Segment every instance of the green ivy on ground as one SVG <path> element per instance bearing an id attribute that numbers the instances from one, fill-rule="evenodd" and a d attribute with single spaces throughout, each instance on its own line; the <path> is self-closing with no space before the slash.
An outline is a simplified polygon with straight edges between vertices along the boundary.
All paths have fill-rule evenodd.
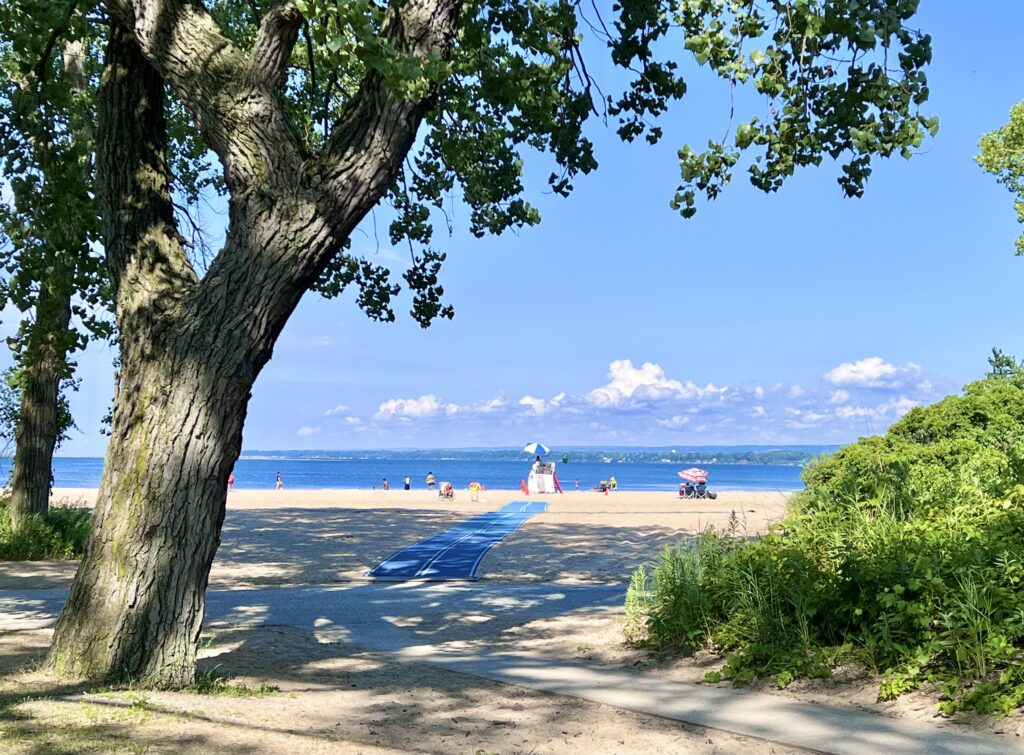
<path id="1" fill-rule="evenodd" d="M 685 653 L 704 648 L 724 653 L 726 666 L 709 680 L 730 679 L 737 684 L 770 676 L 781 687 L 798 677 L 827 677 L 838 664 L 859 662 L 884 676 L 878 697 L 889 700 L 926 682 L 941 684 L 943 713 L 966 709 L 987 713 L 1008 713 L 1024 704 L 1024 402 L 1024 374 L 995 374 L 932 406 L 912 410 L 883 437 L 866 438 L 810 466 L 804 475 L 806 489 L 795 497 L 790 517 L 758 541 L 710 530 L 685 547 L 665 550 L 651 575 L 641 568 L 635 573 L 627 596 L 627 637 L 634 642 Z"/>
<path id="2" fill-rule="evenodd" d="M 90 523 L 90 513 L 87 509 L 54 505 L 45 515 L 34 514 L 25 518 L 17 533 L 11 530 L 7 502 L 0 500 L 0 561 L 67 559 L 79 559 L 84 554 Z"/>

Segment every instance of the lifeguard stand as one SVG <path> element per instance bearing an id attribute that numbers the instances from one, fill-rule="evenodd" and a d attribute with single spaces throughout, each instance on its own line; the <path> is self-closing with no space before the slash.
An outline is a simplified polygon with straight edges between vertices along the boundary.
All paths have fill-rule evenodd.
<path id="1" fill-rule="evenodd" d="M 555 462 L 544 463 L 540 462 L 534 464 L 529 474 L 528 481 L 528 490 L 529 494 L 537 494 L 556 493 L 556 488 L 554 479 L 555 469 Z"/>

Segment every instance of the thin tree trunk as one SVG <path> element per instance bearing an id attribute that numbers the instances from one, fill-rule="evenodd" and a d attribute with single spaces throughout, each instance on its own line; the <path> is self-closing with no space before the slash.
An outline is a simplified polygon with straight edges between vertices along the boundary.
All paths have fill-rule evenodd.
<path id="1" fill-rule="evenodd" d="M 45 267 L 50 273 L 40 284 L 35 317 L 27 351 L 29 362 L 20 368 L 22 378 L 18 419 L 15 435 L 15 453 L 11 483 L 10 514 L 12 528 L 16 531 L 27 514 L 44 514 L 48 509 L 52 483 L 52 459 L 62 430 L 60 412 L 60 382 L 69 372 L 67 358 L 75 337 L 69 330 L 71 315 L 72 279 L 64 275 L 57 257 L 69 249 L 51 250 L 52 259 Z M 85 44 L 80 40 L 66 40 L 64 44 L 63 63 L 73 91 L 80 95 L 85 93 L 87 82 L 85 67 Z M 52 161 L 56 159 L 52 143 L 48 141 L 40 145 L 45 174 L 53 168 Z M 84 246 L 85 229 L 77 228 L 73 244 L 68 247 L 78 249 Z M 75 134 L 75 140 L 90 141 L 92 135 L 84 123 Z M 66 239 L 68 234 L 54 234 L 59 239 Z M 51 239 L 44 239 L 44 244 L 51 244 Z"/>
<path id="2" fill-rule="evenodd" d="M 40 342 L 29 345 L 30 363 L 21 368 L 19 416 L 15 434 L 15 453 L 11 483 L 10 514 L 12 528 L 17 531 L 26 516 L 33 514 L 44 514 L 48 509 L 52 478 L 52 460 L 59 432 L 59 385 L 66 366 L 66 349 L 61 343 L 69 325 L 71 310 L 70 293 L 65 291 L 51 291 L 44 280 L 39 296 L 32 338 Z"/>

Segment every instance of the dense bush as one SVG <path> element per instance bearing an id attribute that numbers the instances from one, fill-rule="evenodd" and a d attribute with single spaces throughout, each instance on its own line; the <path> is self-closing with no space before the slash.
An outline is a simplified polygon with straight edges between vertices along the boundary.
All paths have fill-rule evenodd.
<path id="1" fill-rule="evenodd" d="M 812 465 L 805 473 L 806 490 L 796 496 L 790 518 L 754 543 L 731 533 L 708 532 L 686 547 L 665 551 L 651 576 L 640 570 L 634 576 L 627 600 L 628 634 L 635 641 L 684 652 L 706 647 L 728 654 L 722 675 L 738 683 L 770 675 L 782 686 L 797 676 L 826 676 L 836 664 L 856 660 L 885 675 L 879 697 L 891 698 L 927 680 L 944 684 L 942 710 L 1010 711 L 1024 702 L 1024 376 L 994 376 L 967 386 L 965 393 L 910 412 L 883 437 L 866 438 Z"/>
<path id="2" fill-rule="evenodd" d="M 83 555 L 90 524 L 90 512 L 86 509 L 54 505 L 45 515 L 31 515 L 24 520 L 17 533 L 11 531 L 6 501 L 0 501 L 0 560 L 25 560 L 76 559 Z"/>

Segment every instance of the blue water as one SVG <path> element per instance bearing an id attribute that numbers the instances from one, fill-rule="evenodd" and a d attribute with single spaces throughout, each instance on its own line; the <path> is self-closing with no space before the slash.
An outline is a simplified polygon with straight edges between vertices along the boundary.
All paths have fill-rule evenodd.
<path id="1" fill-rule="evenodd" d="M 529 473 L 530 461 L 446 459 L 267 459 L 242 457 L 234 469 L 236 488 L 259 489 L 274 488 L 275 473 L 280 472 L 285 489 L 362 488 L 380 488 L 385 476 L 393 489 L 401 489 L 403 475 L 410 476 L 413 489 L 425 489 L 425 476 L 432 471 L 438 481 L 451 481 L 457 489 L 465 489 L 471 481 L 478 481 L 489 488 L 516 489 Z M 578 479 L 580 489 L 590 489 L 612 476 L 616 477 L 620 490 L 678 490 L 677 466 L 664 463 L 635 463 L 621 462 L 601 463 L 571 462 L 557 465 L 559 480 L 566 491 L 573 490 Z M 715 490 L 789 491 L 802 489 L 801 466 L 739 464 L 702 465 L 709 471 L 709 488 Z M 102 469 L 102 458 L 55 458 L 54 463 L 54 482 L 56 487 L 98 488 Z M 9 474 L 10 458 L 0 458 L 0 477 L 6 481 Z"/>

